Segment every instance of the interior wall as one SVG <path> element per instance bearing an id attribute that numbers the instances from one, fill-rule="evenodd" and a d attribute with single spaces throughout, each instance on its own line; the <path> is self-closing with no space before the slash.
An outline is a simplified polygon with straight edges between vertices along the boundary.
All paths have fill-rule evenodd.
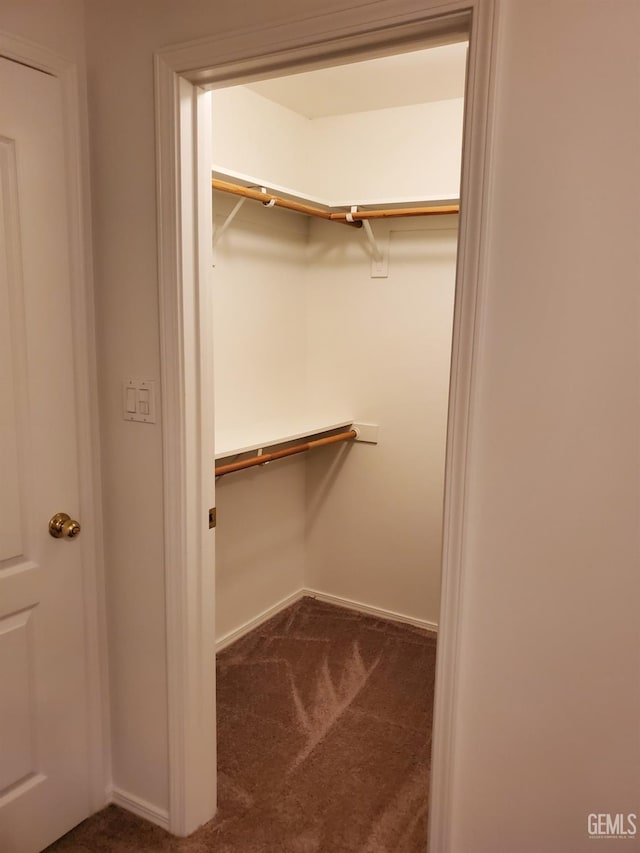
<path id="1" fill-rule="evenodd" d="M 368 245 L 363 231 L 264 208 L 248 201 L 220 240 L 215 275 L 216 434 L 220 437 L 235 427 L 279 421 L 288 427 L 310 411 L 329 416 L 336 411 L 381 426 L 380 444 L 339 447 L 312 454 L 290 469 L 295 484 L 274 475 L 275 466 L 219 480 L 217 544 L 218 636 L 222 637 L 302 587 L 438 626 L 439 615 L 445 446 L 457 237 L 457 217 L 400 220 L 373 223 L 380 242 L 391 241 L 389 279 L 372 278 Z M 360 112 L 311 121 L 240 86 L 213 93 L 214 161 L 250 175 L 260 162 L 261 175 L 285 175 L 287 151 L 309 146 L 317 152 L 297 167 L 298 182 L 289 188 L 316 187 L 327 195 L 351 187 L 362 196 L 410 197 L 419 185 L 425 197 L 437 197 L 451 175 L 460 176 L 462 106 L 456 101 Z M 235 198 L 215 193 L 220 213 L 231 211 Z M 258 146 L 250 129 L 255 120 L 265 131 Z M 345 148 L 344 138 L 372 141 Z"/>
<path id="2" fill-rule="evenodd" d="M 359 443 L 310 454 L 307 464 L 307 587 L 324 593 L 386 610 L 437 626 L 439 615 L 444 467 L 457 239 L 456 216 L 374 223 L 374 232 L 382 242 L 390 236 L 389 278 L 370 278 L 371 266 L 363 233 L 320 221 L 312 223 L 308 277 L 309 392 L 318 407 L 334 405 L 349 411 L 360 422 L 380 425 L 378 445 Z"/>
<path id="3" fill-rule="evenodd" d="M 347 205 L 374 200 L 459 198 L 463 113 L 463 98 L 309 119 L 242 86 L 212 91 L 212 104 L 214 128 L 213 163 L 239 173 L 267 181 L 334 205 Z"/>
<path id="4" fill-rule="evenodd" d="M 456 746 L 452 799 L 453 851 L 509 849 L 571 853 L 584 850 L 587 811 L 623 811 L 638 788 L 637 720 L 640 716 L 635 603 L 638 599 L 637 482 L 638 387 L 636 305 L 638 270 L 635 208 L 639 190 L 636 53 L 639 8 L 634 0 L 497 0 L 503 30 L 496 48 L 498 93 L 492 206 L 485 214 L 490 284 L 483 305 L 471 429 L 472 472 L 465 522 L 466 550 L 460 687 L 453 713 L 462 734 Z M 109 528 L 118 540 L 106 555 L 117 595 L 111 598 L 112 613 L 123 617 L 110 641 L 119 661 L 112 678 L 113 705 L 119 716 L 113 769 L 120 786 L 162 809 L 168 805 L 164 609 L 161 425 L 146 428 L 144 446 L 121 422 L 119 383 L 130 372 L 159 379 L 159 352 L 154 141 L 153 52 L 165 45 L 235 30 L 309 18 L 320 11 L 312 0 L 212 4 L 207 0 L 86 0 L 100 335 L 99 363 Z M 349 0 L 350 20 L 370 24 L 373 10 L 368 0 Z M 345 11 L 345 0 L 326 0 L 322 18 Z M 615 202 L 616 215 L 602 216 L 601 199 Z M 436 7 L 432 0 L 416 0 L 414 9 Z M 131 490 L 138 500 L 121 500 Z"/>
<path id="5" fill-rule="evenodd" d="M 0 9 L 0 30 L 26 39 L 48 48 L 61 56 L 77 63 L 80 72 L 79 83 L 84 94 L 86 85 L 85 74 L 85 50 L 84 5 L 83 0 L 3 0 Z"/>
<path id="6" fill-rule="evenodd" d="M 235 86 L 211 91 L 213 134 L 213 163 L 259 179 L 269 180 L 284 187 L 293 188 L 306 188 L 311 138 L 309 119 L 262 96 L 243 86 Z"/>
<path id="7" fill-rule="evenodd" d="M 214 290 L 214 357 L 216 434 L 231 433 L 248 425 L 296 422 L 305 403 L 307 346 L 305 305 L 308 220 L 299 215 L 247 202 L 221 237 L 215 249 Z M 305 547 L 305 466 L 303 457 L 261 468 L 256 468 L 219 479 L 215 488 L 218 523 L 216 533 L 216 635 L 220 640 L 301 589 L 304 583 Z M 214 217 L 219 227 L 237 200 L 222 193 L 214 193 Z"/>
<path id="8" fill-rule="evenodd" d="M 437 200 L 459 198 L 464 98 L 458 98 L 349 114 L 324 117 L 312 120 L 313 142 L 318 167 L 316 175 L 318 194 L 322 191 L 337 204 L 365 203 L 370 200 L 403 199 Z"/>
<path id="9" fill-rule="evenodd" d="M 501 2 L 493 163 L 485 296 L 475 380 L 465 536 L 464 581 L 453 798 L 450 822 L 453 851 L 582 853 L 593 845 L 608 851 L 637 846 L 637 839 L 588 839 L 589 813 L 638 813 L 640 688 L 638 676 L 640 575 L 640 464 L 639 251 L 637 205 L 640 188 L 640 125 L 637 34 L 640 30 L 640 6 L 635 0 Z"/>

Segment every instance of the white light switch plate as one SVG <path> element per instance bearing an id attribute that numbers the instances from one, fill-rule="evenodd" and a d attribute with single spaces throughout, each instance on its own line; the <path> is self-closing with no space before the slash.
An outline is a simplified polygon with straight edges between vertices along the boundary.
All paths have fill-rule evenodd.
<path id="1" fill-rule="evenodd" d="M 124 420 L 148 423 L 156 423 L 156 403 L 155 380 L 128 379 L 123 381 L 122 395 L 123 403 L 123 416 Z"/>

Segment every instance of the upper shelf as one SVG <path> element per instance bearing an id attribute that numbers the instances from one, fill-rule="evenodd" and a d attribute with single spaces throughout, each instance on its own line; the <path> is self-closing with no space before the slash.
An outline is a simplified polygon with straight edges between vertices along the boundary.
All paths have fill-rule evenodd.
<path id="1" fill-rule="evenodd" d="M 321 208 L 330 213 L 335 212 L 344 213 L 353 205 L 360 207 L 379 207 L 393 209 L 404 207 L 416 207 L 420 206 L 439 207 L 454 205 L 459 205 L 459 197 L 453 196 L 396 197 L 392 198 L 386 197 L 343 199 L 335 199 L 323 198 L 311 195 L 306 195 L 293 189 L 266 181 L 262 178 L 227 169 L 215 164 L 212 167 L 212 181 L 218 181 L 235 184 L 245 188 L 255 188 L 266 187 L 270 195 L 279 196 L 305 205 L 309 205 Z"/>
<path id="2" fill-rule="evenodd" d="M 259 182 L 247 185 L 251 179 L 245 177 L 244 183 L 237 183 L 222 179 L 220 170 L 214 172 L 211 180 L 213 189 L 239 197 L 238 201 L 222 224 L 213 228 L 213 249 L 214 249 L 244 203 L 249 198 L 267 207 L 280 207 L 305 215 L 340 224 L 352 228 L 362 229 L 367 239 L 371 256 L 371 278 L 387 278 L 389 274 L 389 264 L 388 251 L 381 248 L 373 232 L 370 220 L 377 220 L 401 217 L 427 217 L 443 215 L 454 215 L 459 213 L 459 204 L 432 203 L 428 204 L 416 204 L 406 207 L 399 206 L 397 201 L 389 206 L 380 208 L 363 207 L 353 204 L 348 206 L 349 210 L 325 206 L 320 207 L 298 194 L 288 193 L 288 197 L 268 192 L 266 185 Z"/>

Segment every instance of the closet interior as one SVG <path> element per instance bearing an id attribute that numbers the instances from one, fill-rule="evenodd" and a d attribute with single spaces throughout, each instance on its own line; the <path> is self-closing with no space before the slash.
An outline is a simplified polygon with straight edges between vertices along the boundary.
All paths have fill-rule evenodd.
<path id="1" fill-rule="evenodd" d="M 215 418 L 217 640 L 220 649 L 303 595 L 436 630 L 439 606 L 444 466 L 455 279 L 466 43 L 456 43 L 214 90 L 212 155 Z"/>

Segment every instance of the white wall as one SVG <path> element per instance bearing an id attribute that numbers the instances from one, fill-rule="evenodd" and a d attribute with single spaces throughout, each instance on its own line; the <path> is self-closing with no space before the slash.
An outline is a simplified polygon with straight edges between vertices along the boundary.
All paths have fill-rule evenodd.
<path id="1" fill-rule="evenodd" d="M 298 459 L 220 479 L 217 488 L 218 523 L 216 544 L 217 636 L 221 639 L 303 587 L 438 625 L 444 460 L 457 237 L 455 217 L 375 223 L 379 238 L 390 237 L 390 278 L 373 280 L 364 233 L 332 223 L 310 220 L 248 203 L 223 235 L 215 253 L 215 318 L 216 435 L 229 434 L 248 425 L 283 423 L 283 435 L 309 411 L 327 415 L 342 411 L 359 421 L 380 424 L 380 444 L 330 448 Z M 215 194 L 220 223 L 233 204 L 227 196 Z"/>
<path id="2" fill-rule="evenodd" d="M 345 408 L 359 421 L 380 425 L 379 445 L 360 444 L 312 453 L 307 461 L 307 584 L 308 588 L 437 624 L 439 615 L 444 462 L 457 238 L 456 216 L 396 221 L 392 224 L 375 222 L 374 231 L 382 239 L 391 231 L 388 279 L 373 279 L 364 234 L 321 221 L 313 222 L 308 276 L 309 392 L 317 407 Z"/>
<path id="3" fill-rule="evenodd" d="M 460 182 L 460 153 L 462 142 L 463 98 L 309 119 L 242 86 L 212 91 L 212 105 L 214 132 L 213 161 L 215 165 L 290 189 L 335 206 L 385 200 L 458 198 Z"/>
<path id="4" fill-rule="evenodd" d="M 215 312 L 214 323 L 214 355 L 216 364 L 215 405 L 216 428 L 223 431 L 252 422 L 267 422 L 290 419 L 298 415 L 305 402 L 306 390 L 306 350 L 305 307 L 308 225 L 308 218 L 278 209 L 269 209 L 248 200 L 216 243 L 213 279 Z M 222 224 L 238 199 L 223 193 L 214 193 L 214 215 L 217 227 Z"/>
<path id="5" fill-rule="evenodd" d="M 211 91 L 213 126 L 213 149 L 212 162 L 255 178 L 267 180 L 284 187 L 305 189 L 308 172 L 310 133 L 310 122 L 306 117 L 263 97 L 244 86 L 236 86 Z"/>
<path id="6" fill-rule="evenodd" d="M 318 171 L 318 194 L 321 190 L 337 204 L 348 204 L 382 200 L 459 198 L 460 188 L 460 155 L 462 144 L 463 100 L 460 98 L 315 119 L 312 123 Z"/>
<path id="7" fill-rule="evenodd" d="M 0 30 L 16 35 L 46 47 L 64 57 L 77 63 L 80 70 L 80 85 L 84 94 L 85 86 L 85 50 L 84 5 L 83 0 L 2 0 L 0 7 Z"/>
<path id="8" fill-rule="evenodd" d="M 639 474 L 639 252 L 637 202 L 640 189 L 640 138 L 637 35 L 640 30 L 640 6 L 635 2 L 535 1 L 502 3 L 492 196 L 486 296 L 475 387 L 468 503 L 457 746 L 452 821 L 454 852 L 583 853 L 594 843 L 600 850 L 637 849 L 638 840 L 588 841 L 587 814 L 640 812 L 639 679 L 640 621 Z"/>
<path id="9" fill-rule="evenodd" d="M 453 803 L 454 851 L 537 850 L 561 853 L 584 850 L 586 810 L 626 810 L 638 789 L 637 603 L 638 598 L 637 317 L 636 200 L 639 194 L 636 42 L 638 7 L 634 0 L 499 0 L 505 23 L 496 55 L 499 63 L 494 198 L 486 223 L 491 230 L 489 291 L 484 305 L 472 431 L 472 466 L 467 519 L 467 574 L 462 617 L 462 678 L 455 714 L 462 734 L 456 749 Z M 288 21 L 320 13 L 312 0 L 245 4 L 165 0 L 86 0 L 101 336 L 100 360 L 109 526 L 116 532 L 108 557 L 119 629 L 112 635 L 112 652 L 118 656 L 112 687 L 118 718 L 114 759 L 118 784 L 161 807 L 167 805 L 166 709 L 160 427 L 147 427 L 145 443 L 121 422 L 119 387 L 123 374 L 159 376 L 157 306 L 152 53 L 161 46 L 245 26 Z M 355 19 L 370 22 L 371 4 L 349 0 Z M 328 0 L 321 11 L 327 15 L 345 8 L 344 0 Z M 601 198 L 615 201 L 616 215 L 602 216 Z"/>
<path id="10" fill-rule="evenodd" d="M 216 434 L 260 423 L 290 423 L 298 420 L 306 399 L 306 272 L 308 221 L 299 215 L 247 202 L 216 245 L 214 278 L 214 341 Z M 305 555 L 305 466 L 303 457 L 263 468 L 256 468 L 219 479 L 216 488 L 217 524 L 216 537 L 216 634 L 219 639 L 255 618 L 303 587 Z M 237 201 L 228 195 L 214 193 L 214 214 L 218 226 Z"/>

